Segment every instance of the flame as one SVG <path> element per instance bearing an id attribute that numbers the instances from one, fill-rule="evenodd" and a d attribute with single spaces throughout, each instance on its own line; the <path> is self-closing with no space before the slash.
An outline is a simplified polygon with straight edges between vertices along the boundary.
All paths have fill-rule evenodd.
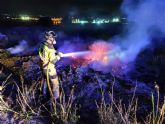
<path id="1" fill-rule="evenodd" d="M 103 64 L 108 64 L 109 60 L 109 57 L 108 56 L 104 56 L 103 61 L 102 60 Z"/>
<path id="2" fill-rule="evenodd" d="M 89 50 L 87 51 L 81 51 L 69 53 L 63 54 L 63 57 L 71 57 L 74 61 L 74 66 L 77 65 L 77 66 L 81 65 L 85 65 L 95 61 L 99 62 L 104 65 L 108 65 L 110 61 L 110 57 L 109 54 L 111 51 L 113 47 L 114 49 L 114 45 L 106 42 L 100 41 L 98 42 L 96 42 L 89 46 Z"/>
<path id="3" fill-rule="evenodd" d="M 97 61 L 102 63 L 103 64 L 108 64 L 110 60 L 108 54 L 109 52 L 112 48 L 113 47 L 112 44 L 111 44 L 104 42 L 97 42 L 93 44 L 89 47 L 89 48 L 91 52 L 91 53 L 84 57 L 87 59 L 93 61 Z"/>

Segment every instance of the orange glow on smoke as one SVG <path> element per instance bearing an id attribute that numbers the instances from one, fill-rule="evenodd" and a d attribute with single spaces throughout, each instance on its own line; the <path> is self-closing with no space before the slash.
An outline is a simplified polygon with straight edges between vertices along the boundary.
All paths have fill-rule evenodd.
<path id="1" fill-rule="evenodd" d="M 112 45 L 108 43 L 104 42 L 99 42 L 92 44 L 89 48 L 91 52 L 91 54 L 88 54 L 85 58 L 92 61 L 97 61 L 102 63 L 103 64 L 108 64 L 109 60 L 110 62 L 108 55 L 109 51 L 112 49 Z"/>
<path id="2" fill-rule="evenodd" d="M 108 65 L 110 61 L 109 56 L 110 51 L 114 48 L 114 44 L 113 46 L 112 44 L 101 41 L 100 42 L 96 42 L 94 43 L 90 46 L 88 52 L 87 50 L 83 56 L 77 56 L 76 52 L 75 54 L 74 52 L 72 56 L 71 54 L 71 56 L 74 61 L 74 67 L 77 67 L 81 65 L 86 65 L 92 62 L 98 62 L 104 65 Z M 80 51 L 79 53 L 81 53 Z"/>

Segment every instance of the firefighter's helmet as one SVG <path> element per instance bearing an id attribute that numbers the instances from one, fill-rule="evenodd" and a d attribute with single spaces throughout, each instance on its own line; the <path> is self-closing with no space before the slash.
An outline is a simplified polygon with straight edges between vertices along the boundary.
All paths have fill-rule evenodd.
<path id="1" fill-rule="evenodd" d="M 55 32 L 53 31 L 46 31 L 44 35 L 46 39 L 49 39 L 47 38 L 51 36 L 55 38 L 57 36 Z"/>

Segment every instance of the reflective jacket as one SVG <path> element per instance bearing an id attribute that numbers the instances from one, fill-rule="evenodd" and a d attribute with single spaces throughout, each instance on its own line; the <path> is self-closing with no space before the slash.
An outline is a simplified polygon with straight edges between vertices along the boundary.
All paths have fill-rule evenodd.
<path id="1" fill-rule="evenodd" d="M 60 58 L 60 57 L 52 44 L 50 44 L 47 42 L 42 42 L 39 49 L 39 56 L 42 62 L 43 69 L 50 69 L 55 68 L 55 64 Z"/>

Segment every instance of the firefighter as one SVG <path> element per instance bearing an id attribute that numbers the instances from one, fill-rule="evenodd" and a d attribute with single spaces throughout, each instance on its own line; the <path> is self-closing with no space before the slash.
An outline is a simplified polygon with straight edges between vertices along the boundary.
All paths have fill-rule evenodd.
<path id="1" fill-rule="evenodd" d="M 41 64 L 44 76 L 46 78 L 46 82 L 44 82 L 44 86 L 46 85 L 45 83 L 47 82 L 47 85 L 49 89 L 50 93 L 50 95 L 54 95 L 52 97 L 56 98 L 55 99 L 55 101 L 58 97 L 59 99 L 59 82 L 56 70 L 55 64 L 59 59 L 60 61 L 61 55 L 62 57 L 62 53 L 56 51 L 54 47 L 54 44 L 56 44 L 56 40 L 55 39 L 56 35 L 54 31 L 47 31 L 46 33 L 45 31 L 44 38 L 44 42 L 41 43 L 39 50 L 39 55 L 41 62 Z M 52 89 L 51 87 L 52 85 Z"/>

